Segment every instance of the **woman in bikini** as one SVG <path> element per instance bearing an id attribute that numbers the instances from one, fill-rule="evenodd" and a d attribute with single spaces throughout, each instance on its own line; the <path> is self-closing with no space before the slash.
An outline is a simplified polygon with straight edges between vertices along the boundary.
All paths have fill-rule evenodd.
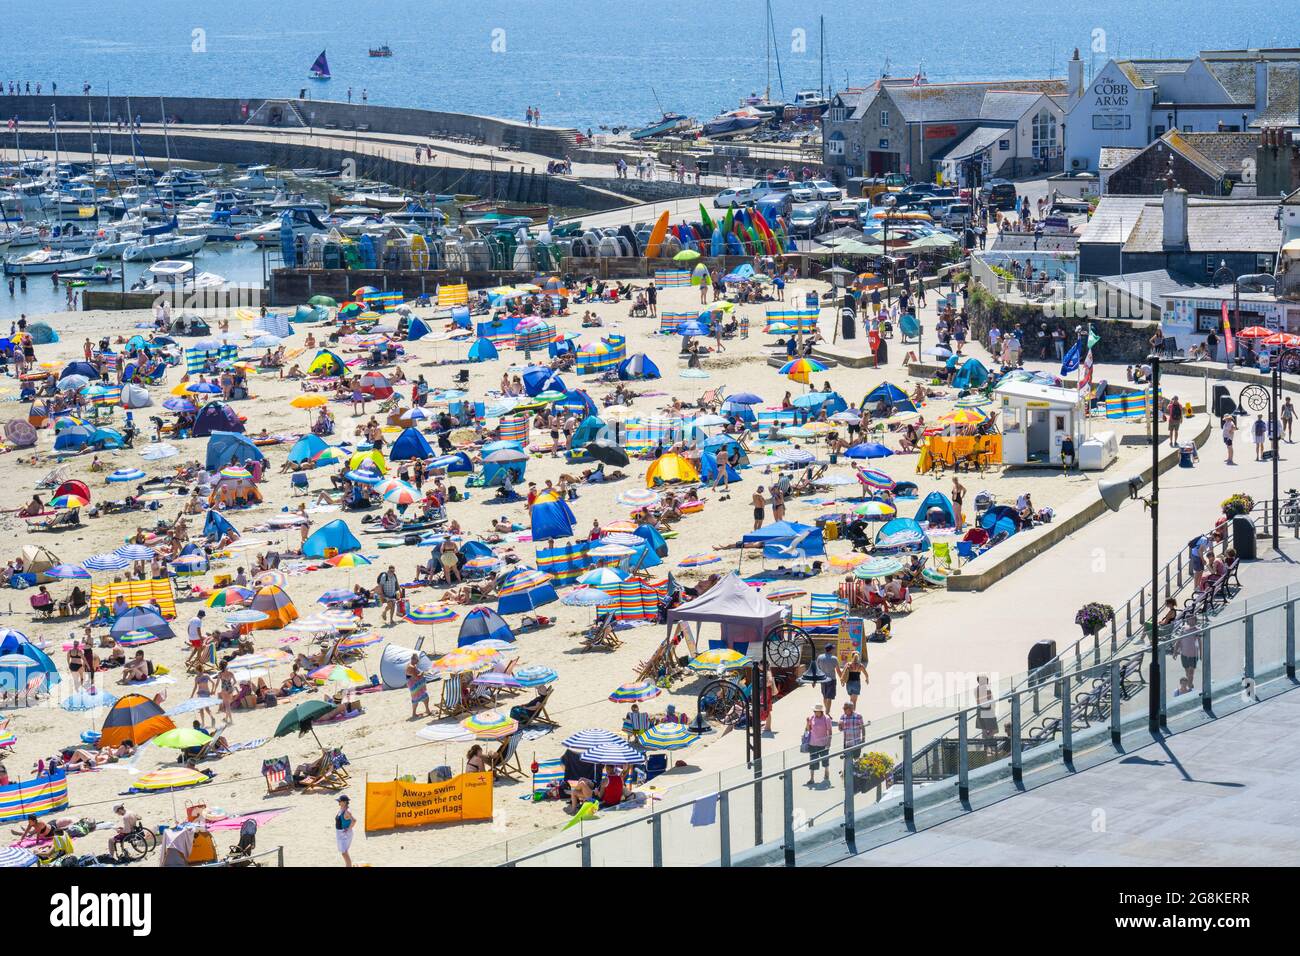
<path id="1" fill-rule="evenodd" d="M 67 654 L 67 665 L 74 688 L 80 689 L 82 685 L 83 652 L 80 640 L 75 640 Z"/>
<path id="2" fill-rule="evenodd" d="M 217 676 L 218 687 L 221 700 L 220 712 L 228 718 L 232 718 L 232 708 L 236 687 L 236 678 L 227 666 L 223 665 L 222 669 Z"/>

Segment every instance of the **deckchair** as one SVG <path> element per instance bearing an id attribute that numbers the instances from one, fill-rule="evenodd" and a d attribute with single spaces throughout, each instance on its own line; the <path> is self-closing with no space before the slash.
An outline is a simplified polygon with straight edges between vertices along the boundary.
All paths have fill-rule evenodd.
<path id="1" fill-rule="evenodd" d="M 263 761 L 261 771 L 267 786 L 267 794 L 274 794 L 293 791 L 294 785 L 290 777 L 290 764 L 289 759 L 286 755 L 281 757 Z"/>
<path id="2" fill-rule="evenodd" d="M 532 792 L 535 800 L 540 793 L 544 798 L 553 788 L 562 785 L 565 779 L 565 772 L 562 759 L 557 758 L 549 760 L 535 761 L 536 769 L 532 775 Z"/>
<path id="3" fill-rule="evenodd" d="M 597 621 L 582 640 L 582 650 L 586 651 L 599 648 L 611 650 L 617 649 L 622 643 L 615 632 L 612 618 L 604 617 Z"/>
<path id="4" fill-rule="evenodd" d="M 454 717 L 466 710 L 462 692 L 462 676 L 457 673 L 444 678 L 442 682 L 442 695 L 438 707 L 438 717 Z"/>
<path id="5" fill-rule="evenodd" d="M 340 748 L 331 748 L 323 752 L 321 758 L 303 783 L 303 789 L 308 791 L 319 790 L 336 791 L 345 788 L 349 782 L 349 775 L 345 768 L 350 763 Z"/>
<path id="6" fill-rule="evenodd" d="M 487 765 L 495 777 L 502 776 L 512 780 L 521 779 L 524 772 L 520 764 L 517 749 L 523 737 L 523 732 L 521 728 L 503 742 L 497 752 L 488 756 Z"/>

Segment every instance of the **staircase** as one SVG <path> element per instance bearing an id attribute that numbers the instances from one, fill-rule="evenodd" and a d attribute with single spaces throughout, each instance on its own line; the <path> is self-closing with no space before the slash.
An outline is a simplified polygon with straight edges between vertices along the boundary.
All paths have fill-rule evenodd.
<path id="1" fill-rule="evenodd" d="M 308 128 L 309 125 L 295 101 L 286 99 L 274 99 L 264 101 L 250 114 L 244 125 Z"/>

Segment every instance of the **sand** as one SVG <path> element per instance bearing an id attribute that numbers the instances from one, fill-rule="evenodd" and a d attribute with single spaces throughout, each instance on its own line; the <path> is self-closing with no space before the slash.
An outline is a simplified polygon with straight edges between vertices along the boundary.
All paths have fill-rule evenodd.
<path id="1" fill-rule="evenodd" d="M 134 774 L 118 768 L 71 775 L 69 816 L 109 821 L 113 805 L 123 800 L 151 826 L 184 818 L 187 804 L 204 803 L 211 813 L 239 814 L 277 807 L 291 808 L 260 829 L 259 849 L 284 845 L 286 863 L 297 866 L 341 866 L 332 835 L 335 797 L 325 794 L 267 797 L 260 771 L 262 760 L 286 754 L 294 765 L 319 753 L 312 736 L 278 739 L 204 765 L 217 775 L 209 785 L 175 793 L 121 797 Z M 663 636 L 662 627 L 646 626 L 622 631 L 623 646 L 615 652 L 582 652 L 578 636 L 592 619 L 592 611 L 554 603 L 542 611 L 556 619 L 556 626 L 519 637 L 521 663 L 552 665 L 560 675 L 548 709 L 561 729 L 519 748 L 525 773 L 532 760 L 560 756 L 562 738 L 586 726 L 619 730 L 627 706 L 608 702 L 607 694 L 628 680 Z M 645 351 L 659 366 L 664 378 L 632 385 L 641 394 L 630 413 L 655 415 L 675 398 L 693 400 L 710 387 L 756 391 L 772 403 L 803 390 L 768 365 L 761 306 L 740 307 L 753 329 L 749 338 L 729 340 L 724 353 L 704 360 L 709 380 L 679 377 L 678 338 L 653 335 L 657 320 L 628 318 L 627 304 L 594 307 L 608 328 L 628 336 L 629 352 Z M 355 861 L 373 865 L 421 865 L 447 860 L 509 841 L 516 847 L 545 841 L 569 820 L 558 803 L 520 800 L 531 788 L 525 781 L 497 783 L 493 821 L 359 835 L 351 850 Z M 351 762 L 353 810 L 362 817 L 365 782 L 410 773 L 420 780 L 436 765 L 460 769 L 469 742 L 432 743 L 415 736 L 427 719 L 411 720 L 408 693 L 398 690 L 360 696 L 366 712 L 361 718 L 317 728 L 324 745 L 342 747 Z M 120 546 L 141 521 L 175 517 L 178 507 L 120 517 L 102 516 L 64 533 L 29 533 L 13 514 L 52 465 L 51 436 L 43 432 L 37 454 L 9 452 L 0 529 L 10 539 L 9 558 L 20 541 L 43 544 L 69 563 Z M 751 527 L 750 492 L 776 477 L 760 453 L 729 500 L 708 492 L 706 510 L 683 519 L 662 573 L 686 556 L 735 539 Z M 12 777 L 26 776 L 37 759 L 76 742 L 81 732 L 98 727 L 100 716 L 67 712 L 56 705 L 67 683 L 56 689 L 54 702 L 4 710 L 19 743 L 4 760 Z M 327 589 L 373 579 L 390 560 L 405 581 L 428 550 L 408 546 L 379 552 L 375 536 L 358 534 L 375 567 L 325 570 L 290 577 L 287 589 L 304 616 L 317 609 L 316 598 Z M 422 372 L 433 386 L 450 386 L 456 370 L 470 369 L 470 393 L 479 398 L 497 386 L 505 366 L 522 362 L 522 352 L 504 351 L 499 361 L 473 365 L 436 363 L 464 356 L 465 344 L 413 342 L 403 368 L 410 378 Z M 1091 488 L 1093 477 L 1020 469 L 1008 477 L 996 472 L 962 478 L 971 494 L 986 488 L 1004 503 L 1029 490 L 1038 506 L 1062 507 Z M 52 323 L 64 341 L 37 349 L 38 361 L 80 360 L 82 339 L 127 334 L 151 319 L 147 313 L 86 313 L 31 316 Z M 235 405 L 248 418 L 248 431 L 296 432 L 304 428 L 307 414 L 288 405 L 300 386 L 268 375 L 253 379 L 254 399 Z M 645 463 L 634 459 L 626 481 L 585 487 L 573 505 L 579 529 L 628 516 L 617 494 L 644 486 Z M 54 659 L 64 666 L 63 645 L 83 621 L 34 621 L 26 592 L 14 591 L 0 605 L 6 624 L 50 645 Z M 303 499 L 291 497 L 288 475 L 278 473 L 289 445 L 267 448 L 269 462 L 262 506 L 230 514 L 237 528 L 248 529 Z M 904 369 L 895 364 L 888 370 L 832 368 L 816 376 L 853 402 L 885 378 L 910 390 Z M 700 769 L 721 770 L 738 762 L 735 738 L 711 736 L 682 755 L 690 765 L 657 781 L 664 788 Z M 501 513 L 527 525 L 524 505 L 496 506 L 477 488 L 468 501 L 449 505 L 449 514 L 471 533 L 484 533 Z M 185 643 L 178 639 L 148 645 L 147 657 L 170 668 L 176 683 L 146 691 L 166 690 L 165 709 L 183 701 L 192 689 L 184 667 Z M 238 712 L 221 732 L 233 743 L 270 737 L 284 712 L 282 708 Z M 159 475 L 179 461 L 202 458 L 206 439 L 180 442 L 181 457 L 151 464 L 130 450 L 104 453 L 107 470 L 132 464 Z M 950 478 L 914 475 L 915 455 L 901 455 L 873 462 L 897 479 L 917 480 L 921 495 L 950 487 Z M 90 454 L 66 459 L 72 477 L 85 478 L 98 500 L 121 498 L 126 491 L 89 472 Z M 692 714 L 701 681 L 691 679 L 642 707 L 658 714 L 668 702 Z M 380 628 L 378 611 L 370 610 L 365 620 L 388 640 L 409 647 L 430 629 L 406 623 Z M 926 657 L 925 644 L 894 641 L 896 667 L 943 665 Z M 567 469 L 561 459 L 545 455 L 529 462 L 527 478 L 540 484 Z M 686 310 L 699 303 L 696 289 L 662 290 L 659 310 Z M 148 746 L 135 763 L 140 772 L 174 764 L 174 752 Z M 256 631 L 257 648 L 307 648 L 308 637 L 282 644 L 285 632 Z M 795 498 L 785 517 L 802 522 L 831 509 Z M 454 646 L 459 623 L 436 625 L 430 633 L 439 652 Z M 917 601 L 942 600 L 956 614 L 980 596 L 931 593 Z M 375 411 L 371 403 L 364 418 L 352 418 L 349 406 L 337 406 L 339 440 Z M 175 628 L 178 633 L 204 604 L 184 598 L 182 585 Z M 828 571 L 799 585 L 809 591 L 833 591 L 841 575 Z M 688 582 L 711 570 L 736 567 L 737 551 L 707 569 L 675 572 Z M 108 837 L 98 832 L 78 842 L 79 852 L 101 852 Z M 588 388 L 597 399 L 611 388 L 569 373 L 570 386 Z M 923 409 L 927 421 L 951 410 L 951 400 L 930 400 Z M 181 370 L 171 369 L 165 386 L 151 390 L 157 405 L 176 384 Z M 531 541 L 513 544 L 526 565 L 535 564 Z M 356 669 L 375 674 L 381 644 Z M 416 602 L 436 601 L 441 588 L 413 591 Z M 6 383 L 11 417 L 20 417 L 14 384 Z M 559 324 L 563 331 L 578 330 L 580 307 Z M 878 718 L 889 712 L 885 702 L 868 703 L 868 716 Z M 117 671 L 107 674 L 107 689 L 122 694 Z M 791 297 L 822 284 L 804 281 L 787 291 Z M 288 674 L 288 665 L 278 665 L 269 675 L 277 682 Z M 830 554 L 848 553 L 847 542 L 830 543 Z M 895 636 L 908 636 L 907 618 L 895 625 Z M 222 849 L 237 836 L 229 832 L 217 835 Z M 300 347 L 307 327 L 297 326 L 293 343 Z M 137 410 L 142 425 L 158 409 Z M 49 588 L 58 597 L 70 588 L 57 582 Z M 230 560 L 217 569 L 231 572 L 241 560 Z M 903 356 L 895 343 L 890 355 L 895 363 Z M 313 491 L 326 481 L 320 474 L 312 479 Z M 594 339 L 600 330 L 586 329 L 583 340 Z M 360 515 L 347 520 L 359 533 Z M 317 524 L 340 515 L 316 515 Z M 296 530 L 279 537 L 297 542 Z"/>

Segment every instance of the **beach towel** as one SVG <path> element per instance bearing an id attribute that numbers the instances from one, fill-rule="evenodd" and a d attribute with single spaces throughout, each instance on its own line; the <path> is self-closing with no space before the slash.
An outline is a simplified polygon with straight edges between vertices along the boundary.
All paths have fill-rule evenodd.
<path id="1" fill-rule="evenodd" d="M 690 823 L 694 827 L 704 827 L 711 826 L 716 822 L 718 795 L 712 794 L 696 800 L 693 805 Z"/>
<path id="2" fill-rule="evenodd" d="M 260 827 L 281 815 L 288 812 L 289 808 L 276 808 L 273 809 L 215 819 L 205 818 L 205 826 L 210 831 L 239 830 L 246 821 L 253 820 Z"/>

